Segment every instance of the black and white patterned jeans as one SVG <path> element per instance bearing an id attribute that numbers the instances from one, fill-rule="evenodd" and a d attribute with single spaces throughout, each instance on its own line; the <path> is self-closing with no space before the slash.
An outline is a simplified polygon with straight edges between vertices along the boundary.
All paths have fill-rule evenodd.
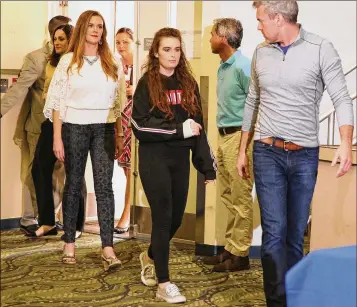
<path id="1" fill-rule="evenodd" d="M 89 151 L 90 153 L 93 171 L 94 186 L 97 204 L 98 218 L 99 222 L 102 247 L 113 246 L 114 216 L 114 196 L 112 186 L 112 180 L 114 163 L 115 147 L 114 123 L 102 124 L 92 124 L 84 125 L 64 123 L 62 127 L 62 137 L 64 146 L 66 179 L 63 198 L 64 241 L 67 243 L 71 243 L 75 242 L 76 223 L 79 209 L 78 205 L 84 178 L 85 170 Z"/>

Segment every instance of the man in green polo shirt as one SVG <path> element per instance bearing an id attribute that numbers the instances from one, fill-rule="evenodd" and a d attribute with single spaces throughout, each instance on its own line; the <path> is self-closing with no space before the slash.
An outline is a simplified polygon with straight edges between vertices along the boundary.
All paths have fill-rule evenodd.
<path id="1" fill-rule="evenodd" d="M 219 272 L 244 270 L 250 267 L 248 254 L 252 239 L 253 227 L 253 201 L 252 197 L 253 179 L 243 180 L 238 174 L 236 166 L 240 141 L 244 107 L 249 88 L 251 60 L 243 55 L 239 49 L 243 35 L 243 29 L 240 21 L 232 18 L 215 20 L 210 39 L 212 53 L 220 55 L 221 63 L 218 70 L 217 95 L 218 107 L 217 116 L 217 124 L 219 132 L 219 145 L 217 153 L 217 161 L 218 167 L 217 178 L 222 202 L 228 209 L 228 219 L 226 233 L 226 245 L 223 253 L 217 256 L 204 258 L 204 263 L 214 265 L 213 270 Z M 252 156 L 252 147 L 247 150 L 250 161 Z"/>

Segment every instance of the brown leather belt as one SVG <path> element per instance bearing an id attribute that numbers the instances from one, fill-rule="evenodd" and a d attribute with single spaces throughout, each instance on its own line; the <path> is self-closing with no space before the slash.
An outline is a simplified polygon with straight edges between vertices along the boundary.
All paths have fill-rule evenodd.
<path id="1" fill-rule="evenodd" d="M 295 151 L 303 149 L 305 147 L 296 144 L 292 142 L 279 139 L 272 137 L 267 138 L 261 139 L 258 141 L 269 145 L 277 146 L 276 147 L 284 149 L 286 151 Z"/>

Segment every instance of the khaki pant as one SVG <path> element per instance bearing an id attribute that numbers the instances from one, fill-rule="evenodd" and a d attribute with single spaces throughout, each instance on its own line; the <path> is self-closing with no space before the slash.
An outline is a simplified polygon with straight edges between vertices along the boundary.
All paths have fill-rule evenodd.
<path id="1" fill-rule="evenodd" d="M 32 133 L 27 131 L 27 140 L 29 147 L 29 160 L 28 167 L 26 171 L 26 178 L 24 182 L 28 189 L 30 194 L 31 202 L 23 202 L 23 220 L 28 220 L 37 218 L 38 212 L 36 194 L 34 185 L 31 172 L 35 153 L 36 148 L 40 134 Z M 25 226 L 29 226 L 22 222 L 21 222 Z"/>
<path id="2" fill-rule="evenodd" d="M 253 206 L 252 191 L 254 179 L 253 178 L 252 155 L 252 142 L 248 149 L 247 153 L 250 165 L 250 179 L 246 180 L 242 179 L 238 174 L 237 167 L 236 168 L 241 134 L 240 130 L 236 132 L 219 137 L 219 146 L 217 152 L 217 160 L 218 168 L 217 177 L 220 193 L 222 203 L 228 208 L 228 214 L 226 236 L 227 243 L 225 249 L 234 255 L 243 257 L 248 256 L 253 234 Z"/>

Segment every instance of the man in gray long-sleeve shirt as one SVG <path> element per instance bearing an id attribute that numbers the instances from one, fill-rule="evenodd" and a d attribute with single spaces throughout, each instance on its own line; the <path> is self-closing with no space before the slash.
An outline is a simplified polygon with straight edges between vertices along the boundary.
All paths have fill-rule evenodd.
<path id="1" fill-rule="evenodd" d="M 296 1 L 254 1 L 253 6 L 257 11 L 258 28 L 266 40 L 256 48 L 252 61 L 251 82 L 245 106 L 239 155 L 237 165 L 239 175 L 245 178 L 249 177 L 249 170 L 246 152 L 255 128 L 253 159 L 253 165 L 257 194 L 260 206 L 263 232 L 261 253 L 265 294 L 268 307 L 286 306 L 285 285 L 285 273 L 303 257 L 303 235 L 308 220 L 310 205 L 316 181 L 319 155 L 319 107 L 325 85 L 335 107 L 341 136 L 341 143 L 333 163 L 340 161 L 337 177 L 342 176 L 350 170 L 352 163 L 353 113 L 352 102 L 348 93 L 340 59 L 332 44 L 319 36 L 305 31 L 297 22 L 298 6 Z"/>

